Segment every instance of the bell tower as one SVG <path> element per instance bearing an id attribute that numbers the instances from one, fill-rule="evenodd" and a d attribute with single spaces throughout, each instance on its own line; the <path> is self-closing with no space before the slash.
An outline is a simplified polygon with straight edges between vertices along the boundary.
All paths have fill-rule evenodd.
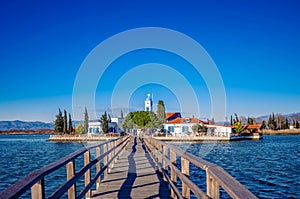
<path id="1" fill-rule="evenodd" d="M 147 97 L 145 101 L 145 111 L 152 111 L 152 100 L 150 96 L 150 92 L 149 94 L 148 92 Z"/>

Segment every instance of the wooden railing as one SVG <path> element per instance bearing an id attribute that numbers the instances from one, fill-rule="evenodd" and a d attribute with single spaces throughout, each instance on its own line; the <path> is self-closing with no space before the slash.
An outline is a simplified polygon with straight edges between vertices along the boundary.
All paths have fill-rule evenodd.
<path id="1" fill-rule="evenodd" d="M 171 196 L 174 198 L 190 198 L 191 191 L 197 198 L 220 198 L 220 186 L 233 198 L 242 198 L 253 199 L 257 197 L 247 189 L 239 182 L 220 167 L 191 154 L 184 151 L 164 142 L 155 139 L 151 137 L 143 137 L 142 139 L 147 148 L 151 155 L 159 170 L 162 174 L 165 180 L 169 183 L 171 190 Z M 199 188 L 195 183 L 190 180 L 190 164 L 193 164 L 206 172 L 206 193 Z M 181 181 L 181 193 L 178 188 L 177 182 L 178 177 Z M 177 166 L 176 162 L 177 158 L 180 158 L 180 163 L 181 171 Z"/>
<path id="2" fill-rule="evenodd" d="M 95 183 L 97 189 L 101 182 L 101 174 L 104 173 L 104 179 L 106 176 L 108 171 L 113 165 L 114 161 L 125 147 L 129 140 L 129 136 L 128 136 L 112 140 L 91 146 L 84 147 L 42 168 L 36 171 L 31 173 L 7 189 L 0 193 L 0 199 L 18 198 L 28 190 L 31 189 L 31 199 L 41 199 L 46 198 L 45 193 L 45 177 L 56 171 L 62 167 L 66 166 L 66 182 L 64 183 L 47 198 L 58 198 L 62 196 L 68 191 L 68 199 L 83 198 L 83 197 L 90 198 L 91 196 L 91 188 Z M 84 175 L 85 181 L 83 189 L 77 194 L 76 191 L 76 181 Z M 84 160 L 84 166 L 79 171 L 75 172 L 75 160 L 81 156 Z M 95 176 L 91 179 L 91 169 L 95 164 L 96 172 Z M 95 152 L 95 157 L 92 161 L 90 156 L 91 152 Z M 103 159 L 103 165 L 100 164 Z"/>

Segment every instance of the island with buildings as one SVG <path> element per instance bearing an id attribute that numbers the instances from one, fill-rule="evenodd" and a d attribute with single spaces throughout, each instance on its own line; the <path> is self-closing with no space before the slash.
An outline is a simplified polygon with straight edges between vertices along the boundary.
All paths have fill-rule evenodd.
<path id="1" fill-rule="evenodd" d="M 126 123 L 126 118 L 123 117 L 123 113 L 118 117 L 113 117 L 109 118 L 107 133 L 103 133 L 101 120 L 93 120 L 88 122 L 87 133 L 80 135 L 69 135 L 65 136 L 59 135 L 52 135 L 49 140 L 56 141 L 93 141 L 110 139 L 127 134 L 148 135 L 164 141 L 226 141 L 248 139 L 262 139 L 262 124 L 254 124 L 242 125 L 238 132 L 236 126 L 217 123 L 217 124 L 210 120 L 201 120 L 194 117 L 182 117 L 181 112 L 165 112 L 164 106 L 163 109 L 164 113 L 163 120 L 159 126 L 146 125 L 145 127 L 140 127 L 137 125 L 133 125 L 128 129 L 128 125 L 124 125 L 124 120 Z M 153 113 L 153 102 L 150 94 L 148 94 L 144 102 L 144 110 L 140 112 L 149 112 L 151 119 L 151 114 L 156 118 L 155 113 Z"/>

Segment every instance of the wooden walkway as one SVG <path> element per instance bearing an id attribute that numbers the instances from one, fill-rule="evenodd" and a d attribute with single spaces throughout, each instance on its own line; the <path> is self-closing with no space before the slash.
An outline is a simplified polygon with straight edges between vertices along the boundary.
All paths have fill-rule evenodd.
<path id="1" fill-rule="evenodd" d="M 92 198 L 100 199 L 101 198 L 105 199 L 108 198 L 146 198 L 170 198 L 168 186 L 166 182 L 162 180 L 155 168 L 155 166 L 152 160 L 148 154 L 145 147 L 137 137 L 133 137 L 130 141 L 126 148 L 114 164 L 112 169 L 108 173 L 107 177 L 101 182 L 100 186 L 97 190 L 92 192 Z"/>

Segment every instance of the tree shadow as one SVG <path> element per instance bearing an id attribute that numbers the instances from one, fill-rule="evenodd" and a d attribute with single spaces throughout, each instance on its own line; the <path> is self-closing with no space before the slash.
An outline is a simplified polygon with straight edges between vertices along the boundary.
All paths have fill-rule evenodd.
<path id="1" fill-rule="evenodd" d="M 118 198 L 131 198 L 131 193 L 134 182 L 137 176 L 136 167 L 135 163 L 134 156 L 136 152 L 137 139 L 138 138 L 134 137 L 134 143 L 132 147 L 132 150 L 129 156 L 128 157 L 128 162 L 129 162 L 127 178 L 126 179 L 122 185 L 118 193 Z"/>

